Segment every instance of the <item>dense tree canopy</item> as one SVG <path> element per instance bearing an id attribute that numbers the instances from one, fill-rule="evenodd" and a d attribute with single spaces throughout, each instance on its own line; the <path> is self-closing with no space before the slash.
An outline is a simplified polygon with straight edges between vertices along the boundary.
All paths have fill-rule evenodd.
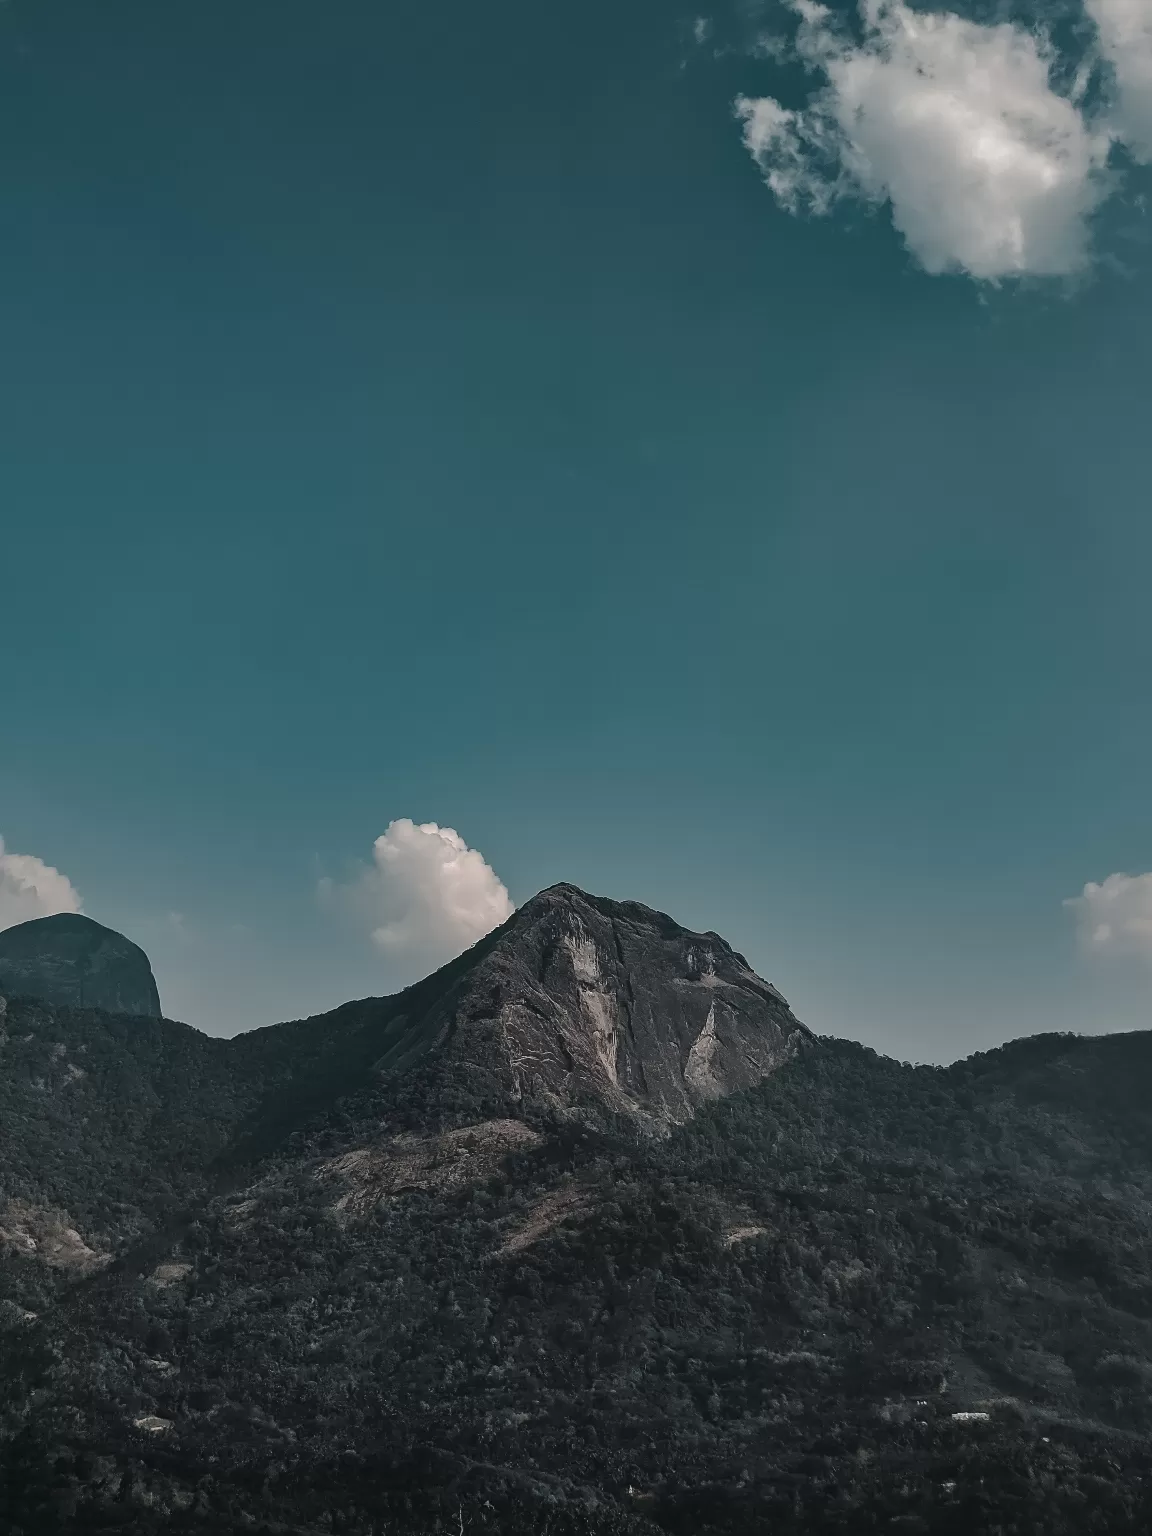
<path id="1" fill-rule="evenodd" d="M 627 1125 L 532 1111 L 530 1133 L 510 1140 L 485 1073 L 421 1068 L 329 1097 L 304 1091 L 285 1063 L 310 1051 L 310 1082 L 348 1082 L 332 1035 L 325 1080 L 306 1033 L 249 1044 L 247 1064 L 222 1070 L 219 1044 L 174 1025 L 10 1004 L 0 1062 L 0 1250 L 1 1523 L 16 1536 L 103 1529 L 334 1532 L 708 1533 L 915 1531 L 974 1533 L 1146 1532 L 1152 1528 L 1152 1113 L 1152 1035 L 1026 1040 L 946 1069 L 908 1067 L 846 1042 L 820 1041 L 758 1087 L 714 1104 L 666 1137 L 636 1137 Z"/>

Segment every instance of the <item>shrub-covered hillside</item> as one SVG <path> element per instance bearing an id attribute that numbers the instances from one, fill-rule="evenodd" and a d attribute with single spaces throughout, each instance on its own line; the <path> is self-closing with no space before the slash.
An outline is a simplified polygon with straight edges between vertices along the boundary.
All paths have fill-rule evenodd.
<path id="1" fill-rule="evenodd" d="M 23 1533 L 83 1530 L 486 1531 L 739 1533 L 756 1531 L 1145 1532 L 1152 1527 L 1152 1163 L 1149 1156 L 1152 1035 L 1090 1040 L 1042 1036 L 944 1070 L 906 1067 L 845 1043 L 818 1042 L 757 1087 L 710 1105 L 666 1138 L 637 1138 L 563 1117 L 495 1118 L 482 1080 L 470 1104 L 466 1078 L 453 1079 L 453 1115 L 421 1130 L 404 1108 L 374 1125 L 356 1094 L 316 1110 L 229 1186 L 204 1190 L 135 1265 L 119 1257 L 76 1273 L 12 1255 L 6 1267 L 4 1421 L 7 1527 Z M 247 1104 L 193 1116 L 208 1138 Z M 90 1199 L 88 1172 L 76 1169 L 77 1198 Z M 68 1208 L 67 1173 L 54 1186 Z"/>

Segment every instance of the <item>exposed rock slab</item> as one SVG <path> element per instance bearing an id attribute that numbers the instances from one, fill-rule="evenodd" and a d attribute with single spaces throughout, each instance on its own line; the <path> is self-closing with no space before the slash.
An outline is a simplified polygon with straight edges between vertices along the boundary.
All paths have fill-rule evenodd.
<path id="1" fill-rule="evenodd" d="M 9 1200 L 0 1210 L 0 1250 L 45 1264 L 52 1268 L 84 1274 L 103 1267 L 109 1260 L 109 1254 L 95 1251 L 70 1222 L 66 1214 L 36 1208 L 23 1201 Z"/>
<path id="2" fill-rule="evenodd" d="M 512 1104 L 535 1105 L 575 1115 L 608 1111 L 646 1130 L 659 1131 L 688 1120 L 702 1103 L 751 1087 L 776 1070 L 812 1038 L 778 991 L 753 972 L 746 961 L 716 934 L 687 931 L 665 915 L 635 903 L 615 903 L 562 884 L 540 893 L 480 947 L 464 974 L 418 1011 L 403 1007 L 391 1027 L 388 1047 L 376 1065 L 384 1074 L 405 1070 L 428 1051 L 446 1061 L 480 1063 Z M 412 991 L 423 1002 L 429 982 Z"/>
<path id="3" fill-rule="evenodd" d="M 530 1127 L 516 1120 L 491 1120 L 432 1137 L 402 1135 L 389 1138 L 376 1145 L 358 1148 L 322 1164 L 317 1177 L 343 1188 L 334 1206 L 350 1214 L 365 1214 L 385 1199 L 415 1191 L 448 1191 L 466 1187 L 498 1172 L 509 1154 L 539 1145 L 542 1138 Z"/>
<path id="4" fill-rule="evenodd" d="M 510 1231 L 496 1252 L 496 1258 L 505 1258 L 521 1253 L 549 1236 L 564 1224 L 586 1216 L 593 1208 L 590 1193 L 573 1184 L 548 1192 L 535 1202 L 528 1212 L 527 1217 Z"/>

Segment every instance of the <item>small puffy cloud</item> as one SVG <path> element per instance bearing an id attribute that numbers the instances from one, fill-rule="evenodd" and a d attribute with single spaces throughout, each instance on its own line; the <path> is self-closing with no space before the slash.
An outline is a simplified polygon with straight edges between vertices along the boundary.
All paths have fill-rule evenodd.
<path id="1" fill-rule="evenodd" d="M 1112 138 L 1088 122 L 1077 103 L 1054 88 L 1050 51 L 1041 38 L 1012 23 L 984 25 L 947 12 L 914 11 L 901 0 L 859 0 L 860 36 L 848 36 L 828 9 L 809 0 L 790 0 L 801 21 L 795 47 L 801 61 L 824 81 L 802 110 L 789 110 L 770 97 L 737 100 L 747 145 L 779 202 L 789 212 L 827 213 L 841 198 L 854 197 L 874 206 L 889 205 L 894 224 L 921 265 L 930 273 L 962 272 L 981 280 L 1074 274 L 1087 264 L 1090 217 L 1107 192 L 1104 170 Z M 1094 0 L 1101 9 L 1145 6 L 1147 0 Z"/>
<path id="2" fill-rule="evenodd" d="M 1087 882 L 1081 895 L 1066 901 L 1065 905 L 1075 912 L 1081 939 L 1087 949 L 1100 954 L 1125 954 L 1152 957 L 1152 873 L 1136 875 L 1113 873 L 1100 883 Z"/>
<path id="3" fill-rule="evenodd" d="M 417 824 L 405 817 L 393 821 L 375 842 L 373 866 L 347 886 L 321 881 L 322 897 L 341 901 L 370 923 L 374 943 L 408 972 L 421 965 L 429 969 L 454 958 L 508 918 L 515 909 L 505 886 L 478 851 L 470 848 L 456 830 L 433 823 Z"/>
<path id="4" fill-rule="evenodd" d="M 35 856 L 8 852 L 0 837 L 0 931 L 29 920 L 61 913 L 80 912 L 82 904 L 81 898 L 67 877 Z"/>
<path id="5" fill-rule="evenodd" d="M 1152 162 L 1152 7 L 1147 0 L 1086 0 L 1086 9 L 1097 27 L 1099 50 L 1113 71 L 1115 98 L 1112 110 L 1112 125 L 1117 137 L 1126 143 L 1134 158 L 1147 163 Z"/>

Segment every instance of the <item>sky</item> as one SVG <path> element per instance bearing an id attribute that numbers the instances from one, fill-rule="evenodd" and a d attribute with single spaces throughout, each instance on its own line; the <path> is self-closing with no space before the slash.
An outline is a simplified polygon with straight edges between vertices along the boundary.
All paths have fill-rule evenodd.
<path id="1" fill-rule="evenodd" d="M 8 0 L 0 24 L 0 923 L 80 907 L 149 951 L 168 1013 L 217 1035 L 311 1013 L 411 982 L 556 880 L 655 906 L 732 942 L 817 1032 L 854 1037 L 903 1059 L 945 1061 L 1041 1029 L 1123 1030 L 1152 1024 L 1152 749 L 1148 428 L 1152 346 L 1152 22 L 1140 0 L 912 11 L 896 0 L 687 9 L 659 0 L 381 6 L 377 0 Z"/>

